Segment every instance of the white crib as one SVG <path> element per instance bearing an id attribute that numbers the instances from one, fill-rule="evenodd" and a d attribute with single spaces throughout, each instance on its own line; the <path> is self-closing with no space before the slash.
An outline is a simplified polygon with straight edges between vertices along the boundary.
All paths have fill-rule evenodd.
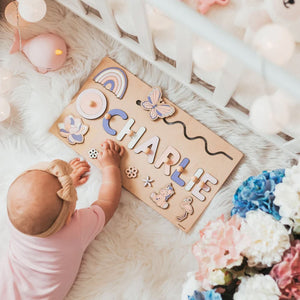
<path id="1" fill-rule="evenodd" d="M 60 3 L 97 28 L 109 35 L 134 52 L 183 84 L 197 94 L 213 104 L 220 109 L 225 111 L 238 121 L 253 130 L 248 119 L 248 108 L 243 103 L 232 98 L 239 84 L 241 74 L 246 71 L 246 67 L 255 71 L 266 80 L 283 90 L 287 92 L 300 102 L 300 83 L 298 79 L 279 67 L 265 60 L 239 39 L 218 27 L 188 6 L 178 0 L 128 0 L 123 2 L 126 7 L 125 13 L 135 32 L 126 32 L 117 16 L 118 10 L 118 2 L 114 0 L 56 0 Z M 229 59 L 218 75 L 217 79 L 211 80 L 210 85 L 205 79 L 207 74 L 199 74 L 193 67 L 192 53 L 193 41 L 195 35 L 202 37 L 230 55 Z M 174 47 L 174 53 L 162 53 L 159 48 L 153 36 L 153 30 L 149 24 L 147 5 L 154 7 L 174 21 L 175 26 Z M 300 151 L 300 137 L 290 128 L 278 134 L 270 136 L 264 135 L 265 138 L 283 149 L 291 153 L 298 159 Z M 247 39 L 247 30 L 244 38 Z M 199 79 L 204 77 L 204 80 Z"/>

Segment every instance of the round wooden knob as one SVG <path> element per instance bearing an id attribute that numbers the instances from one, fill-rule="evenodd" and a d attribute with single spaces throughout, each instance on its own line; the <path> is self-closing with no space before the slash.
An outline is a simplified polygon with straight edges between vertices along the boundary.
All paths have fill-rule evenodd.
<path id="1" fill-rule="evenodd" d="M 133 130 L 129 130 L 128 134 L 131 138 L 135 133 Z M 149 149 L 149 148 L 148 147 L 148 149 Z"/>
<path id="2" fill-rule="evenodd" d="M 150 154 L 151 150 L 152 149 L 148 148 L 144 151 L 146 154 Z"/>
<path id="3" fill-rule="evenodd" d="M 97 105 L 97 103 L 96 102 L 92 100 L 93 101 L 91 101 L 89 106 L 92 107 L 96 107 Z"/>
<path id="4" fill-rule="evenodd" d="M 106 113 L 104 117 L 106 117 L 104 118 L 108 120 L 111 119 L 111 115 L 108 113 Z"/>
<path id="5" fill-rule="evenodd" d="M 176 170 L 181 173 L 182 173 L 184 169 L 183 168 L 182 166 L 178 166 Z"/>
<path id="6" fill-rule="evenodd" d="M 164 161 L 165 164 L 170 164 L 170 159 L 168 158 L 167 157 Z"/>
<path id="7" fill-rule="evenodd" d="M 204 186 L 206 185 L 205 182 L 201 181 L 199 183 L 200 188 L 206 187 Z"/>
<path id="8" fill-rule="evenodd" d="M 195 183 L 198 179 L 196 176 L 193 176 L 191 179 L 191 181 Z"/>

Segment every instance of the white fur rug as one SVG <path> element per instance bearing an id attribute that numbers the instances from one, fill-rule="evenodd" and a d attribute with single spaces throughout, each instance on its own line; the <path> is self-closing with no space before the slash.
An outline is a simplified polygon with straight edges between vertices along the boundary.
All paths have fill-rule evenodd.
<path id="1" fill-rule="evenodd" d="M 68 61 L 61 70 L 43 75 L 36 72 L 26 58 L 20 53 L 13 55 L 8 54 L 13 38 L 13 29 L 2 20 L 0 24 L 0 64 L 12 70 L 14 77 L 14 87 L 7 95 L 12 107 L 12 114 L 9 120 L 0 124 L 0 206 L 1 243 L 0 256 L 6 250 L 9 238 L 7 228 L 6 193 L 10 183 L 22 170 L 39 161 L 59 158 L 68 160 L 77 155 L 47 131 L 69 102 L 80 86 L 105 55 L 109 55 L 148 84 L 161 86 L 165 95 L 180 107 L 245 153 L 245 157 L 236 170 L 217 195 L 190 234 L 185 234 L 125 190 L 123 191 L 120 205 L 112 220 L 86 251 L 78 277 L 67 299 L 180 299 L 181 289 L 187 272 L 197 268 L 197 264 L 191 252 L 191 246 L 198 238 L 199 229 L 209 221 L 224 213 L 228 216 L 231 208 L 231 199 L 235 190 L 244 179 L 263 170 L 290 166 L 292 158 L 234 121 L 155 68 L 89 25 L 54 1 L 48 1 L 48 15 L 41 23 L 32 25 L 22 32 L 23 39 L 45 32 L 54 32 L 64 37 L 69 47 Z M 91 176 L 88 183 L 79 189 L 79 198 L 78 207 L 86 207 L 96 199 L 101 182 L 101 173 L 92 167 Z"/>

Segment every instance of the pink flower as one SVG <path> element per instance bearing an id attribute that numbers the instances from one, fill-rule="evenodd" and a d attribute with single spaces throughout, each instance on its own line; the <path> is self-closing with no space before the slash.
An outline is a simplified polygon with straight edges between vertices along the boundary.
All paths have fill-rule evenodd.
<path id="1" fill-rule="evenodd" d="M 280 299 L 300 299 L 300 240 L 296 240 L 291 243 L 291 248 L 285 251 L 281 262 L 273 266 L 272 270 L 271 270 L 270 274 L 274 279 L 277 283 L 280 289 L 282 294 Z"/>
<path id="2" fill-rule="evenodd" d="M 222 216 L 216 220 L 207 224 L 200 232 L 200 240 L 194 244 L 192 250 L 199 263 L 199 270 L 196 274 L 196 279 L 202 282 L 203 288 L 210 289 L 211 285 L 208 279 L 211 272 L 216 269 L 229 268 L 240 265 L 244 259 L 241 253 L 248 245 L 247 239 L 240 231 L 241 219 L 238 215 L 234 215 L 229 221 L 225 222 L 224 216 Z"/>

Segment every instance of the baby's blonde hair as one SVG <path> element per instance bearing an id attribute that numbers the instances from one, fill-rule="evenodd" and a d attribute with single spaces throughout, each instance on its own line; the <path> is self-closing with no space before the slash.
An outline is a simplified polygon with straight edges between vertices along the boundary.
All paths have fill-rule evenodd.
<path id="1" fill-rule="evenodd" d="M 60 160 L 55 160 L 51 162 L 43 162 L 38 164 L 19 176 L 10 187 L 8 195 L 8 211 L 9 217 L 13 225 L 22 232 L 39 237 L 47 237 L 59 231 L 66 223 L 73 213 L 76 205 L 77 198 L 77 194 L 72 177 L 72 168 L 67 162 Z"/>
<path id="2" fill-rule="evenodd" d="M 23 174 L 15 180 L 9 189 L 7 198 L 8 202 L 7 206 L 9 218 L 14 227 L 23 233 L 30 235 L 38 235 L 48 230 L 56 220 L 61 210 L 63 201 L 57 196 L 57 191 L 61 189 L 61 185 L 57 177 L 41 170 L 33 170 Z"/>

